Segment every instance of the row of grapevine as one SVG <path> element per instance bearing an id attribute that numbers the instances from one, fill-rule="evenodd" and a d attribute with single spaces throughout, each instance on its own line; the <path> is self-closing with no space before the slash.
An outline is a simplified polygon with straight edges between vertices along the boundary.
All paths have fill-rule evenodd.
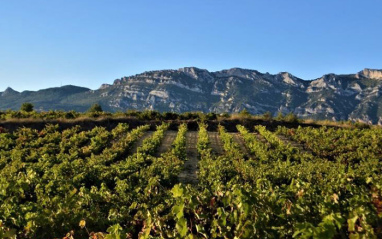
<path id="1" fill-rule="evenodd" d="M 92 181 L 96 161 L 99 165 L 107 160 L 111 161 L 120 156 L 126 151 L 126 146 L 135 140 L 137 132 L 142 132 L 148 129 L 148 126 L 142 127 L 133 131 L 107 148 L 105 147 L 111 144 L 110 140 L 123 136 L 126 132 L 120 128 L 127 130 L 127 125 L 121 125 L 115 130 L 109 132 L 102 128 L 95 128 L 90 131 L 79 131 L 78 127 L 59 132 L 55 126 L 48 126 L 40 132 L 25 128 L 13 133 L 16 142 L 14 148 L 10 151 L 0 153 L 10 153 L 11 161 L 1 171 L 0 199 L 1 203 L 0 210 L 1 219 L 4 224 L 16 229 L 27 236 L 32 237 L 37 234 L 42 237 L 51 236 L 53 232 L 59 233 L 57 229 L 72 226 L 81 217 L 81 213 L 74 215 L 75 209 L 81 206 L 79 201 L 75 201 L 73 196 L 79 193 L 80 189 L 83 189 L 90 185 L 97 185 L 97 182 Z M 83 154 L 83 149 L 99 139 L 103 140 L 105 132 L 109 133 L 108 142 L 104 141 L 103 150 L 100 154 L 98 150 L 91 150 L 90 155 Z"/>
<path id="2" fill-rule="evenodd" d="M 126 232 L 129 238 L 149 238 L 152 234 L 161 235 L 176 235 L 172 228 L 165 225 L 167 224 L 171 225 L 173 218 L 166 214 L 171 211 L 173 199 L 171 190 L 178 181 L 178 176 L 186 159 L 186 146 L 185 148 L 187 125 L 180 125 L 177 136 L 174 141 L 170 150 L 159 157 L 153 157 L 154 148 L 158 146 L 168 125 L 163 125 L 158 127 L 156 132 L 142 144 L 134 155 L 128 157 L 127 160 L 120 163 L 115 168 L 115 175 L 118 179 L 117 183 L 118 203 L 114 206 L 125 208 L 125 210 L 113 210 L 117 219 L 116 224 L 108 229 L 111 231 L 113 227 L 118 229 L 113 235 L 121 235 Z M 121 205 L 130 205 L 128 208 Z M 107 181 L 106 177 L 102 180 Z"/>
<path id="3" fill-rule="evenodd" d="M 176 203 L 173 207 L 173 215 L 178 221 L 175 228 L 178 236 L 191 238 L 282 238 L 286 237 L 311 238 L 335 238 L 340 237 L 349 238 L 376 238 L 381 236 L 381 176 L 377 173 L 381 168 L 381 162 L 373 161 L 352 167 L 324 159 L 309 156 L 308 160 L 286 160 L 284 155 L 273 160 L 257 160 L 256 152 L 265 152 L 260 150 L 254 150 L 254 158 L 246 160 L 236 160 L 235 153 L 226 151 L 226 154 L 218 157 L 210 154 L 201 154 L 199 179 L 200 183 L 197 188 L 177 184 L 173 189 L 173 195 L 176 199 Z M 232 141 L 225 133 L 223 128 L 219 128 L 220 134 L 225 144 L 225 148 L 234 151 L 238 149 Z M 269 151 L 268 156 L 280 149 L 277 144 L 273 146 L 265 143 Z M 205 142 L 205 130 L 202 125 L 199 137 Z M 297 158 L 299 153 L 294 153 L 293 157 Z M 239 127 L 242 131 L 246 132 L 245 128 Z"/>
<path id="4" fill-rule="evenodd" d="M 172 144 L 172 148 L 171 153 L 177 157 L 182 160 L 186 160 L 187 155 L 186 154 L 186 140 L 187 126 L 186 124 L 182 124 L 179 126 L 179 130 L 177 135 L 173 143 Z"/>
<path id="5" fill-rule="evenodd" d="M 150 138 L 145 139 L 136 152 L 127 153 L 132 144 L 148 130 L 148 125 L 127 132 L 127 125 L 116 127 L 109 135 L 101 128 L 83 132 L 75 128 L 60 132 L 54 127 L 48 127 L 41 132 L 23 128 L 13 133 L 0 133 L 0 156 L 3 161 L 0 178 L 0 236 L 17 233 L 19 238 L 45 238 L 62 237 L 68 231 L 68 238 L 162 238 L 377 238 L 382 237 L 382 166 L 379 151 L 374 149 L 380 143 L 371 141 L 380 137 L 380 131 L 353 132 L 361 141 L 360 146 L 351 152 L 366 156 L 361 160 L 334 160 L 319 153 L 315 146 L 311 148 L 315 156 L 300 151 L 278 139 L 277 134 L 259 126 L 255 128 L 255 134 L 242 126 L 236 126 L 251 153 L 251 158 L 245 158 L 238 145 L 224 127 L 218 126 L 219 136 L 223 143 L 224 155 L 212 154 L 206 124 L 200 123 L 196 147 L 199 154 L 198 185 L 182 185 L 177 180 L 186 159 L 186 125 L 181 125 L 170 150 L 158 157 L 154 156 L 168 128 L 167 124 L 160 125 Z M 355 140 L 350 130 L 336 131 L 329 129 L 297 129 L 292 134 L 289 129 L 279 128 L 278 132 L 304 144 L 316 145 L 326 135 L 333 138 L 335 134 Z M 333 143 L 343 151 L 347 141 L 339 139 Z M 259 140 L 259 135 L 266 140 Z"/>
<path id="6" fill-rule="evenodd" d="M 225 128 L 223 126 L 219 125 L 218 129 L 220 137 L 223 143 L 223 147 L 226 153 L 226 156 L 232 159 L 241 160 L 244 158 L 244 153 L 242 152 L 241 151 L 240 147 L 234 140 L 232 135 L 226 132 Z"/>
<path id="7" fill-rule="evenodd" d="M 363 159 L 378 158 L 382 158 L 382 129 L 378 128 L 368 129 L 357 129 L 337 128 L 319 127 L 321 128 L 303 127 L 299 127 L 296 129 L 289 129 L 285 127 L 279 127 L 276 133 L 284 135 L 300 143 L 310 150 L 319 157 L 326 158 L 330 160 L 338 160 L 344 162 L 358 162 Z"/>
<path id="8" fill-rule="evenodd" d="M 198 138 L 197 147 L 198 153 L 202 156 L 204 155 L 206 150 L 208 150 L 209 146 L 210 143 L 207 129 L 207 125 L 200 123 L 199 126 Z"/>
<path id="9" fill-rule="evenodd" d="M 274 152 L 270 151 L 270 149 L 269 145 L 259 140 L 257 136 L 249 132 L 245 127 L 241 125 L 236 125 L 237 128 L 244 140 L 247 148 L 248 148 L 251 154 L 256 158 L 263 161 L 267 161 L 273 157 L 277 157 L 278 156 Z"/>
<path id="10" fill-rule="evenodd" d="M 311 159 L 312 157 L 313 156 L 307 153 L 301 153 L 299 149 L 283 142 L 280 138 L 278 138 L 276 133 L 267 130 L 265 126 L 257 125 L 255 129 L 261 136 L 265 138 L 270 145 L 270 149 L 273 155 L 275 152 L 277 155 L 276 157 L 272 157 L 279 161 L 280 159 L 292 161 L 306 159 Z"/>

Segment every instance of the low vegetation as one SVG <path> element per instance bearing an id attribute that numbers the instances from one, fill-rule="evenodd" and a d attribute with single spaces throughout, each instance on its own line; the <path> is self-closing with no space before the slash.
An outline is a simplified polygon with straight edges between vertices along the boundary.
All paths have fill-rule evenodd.
<path id="1" fill-rule="evenodd" d="M 142 121 L 192 121 L 199 122 L 239 120 L 242 121 L 262 121 L 267 123 L 265 124 L 282 124 L 284 123 L 298 125 L 300 124 L 315 125 L 321 126 L 322 125 L 338 127 L 363 128 L 368 128 L 372 126 L 361 122 L 343 121 L 334 121 L 324 120 L 320 121 L 309 119 L 299 119 L 295 114 L 291 113 L 284 115 L 280 112 L 274 118 L 271 112 L 267 112 L 261 115 L 252 115 L 245 109 L 238 114 L 220 113 L 187 112 L 183 113 L 165 112 L 161 112 L 149 110 L 139 111 L 133 110 L 129 110 L 125 112 L 118 112 L 112 113 L 103 111 L 102 106 L 98 104 L 94 104 L 89 108 L 87 112 L 65 111 L 35 111 L 32 103 L 24 103 L 21 107 L 19 111 L 8 110 L 4 111 L 0 111 L 0 124 L 3 122 L 26 122 L 30 123 L 37 122 L 47 122 L 51 121 L 52 123 L 69 122 L 94 121 L 112 119 L 116 120 L 121 119 L 134 119 Z"/>
<path id="2" fill-rule="evenodd" d="M 221 124 L 217 129 L 224 150 L 220 155 L 211 147 L 207 122 L 200 122 L 198 126 L 198 141 L 194 146 L 186 145 L 187 124 L 181 124 L 177 129 L 177 135 L 166 153 L 158 156 L 156 152 L 169 129 L 169 123 L 158 124 L 154 132 L 132 151 L 133 145 L 150 129 L 148 125 L 132 128 L 126 124 L 120 124 L 111 130 L 99 126 L 87 131 L 78 126 L 60 131 L 58 125 L 48 125 L 42 130 L 23 127 L 11 132 L 6 130 L 0 133 L 0 238 L 197 238 L 382 238 L 382 128 L 363 128 L 304 127 L 290 128 L 281 125 L 274 132 L 261 125 L 250 128 L 240 125 L 236 126 L 249 153 L 245 157 L 240 144 Z M 179 182 L 179 176 L 187 159 L 187 147 L 194 147 L 198 153 L 198 179 L 196 183 L 186 185 Z M 281 135 L 307 149 L 303 152 L 282 139 Z"/>

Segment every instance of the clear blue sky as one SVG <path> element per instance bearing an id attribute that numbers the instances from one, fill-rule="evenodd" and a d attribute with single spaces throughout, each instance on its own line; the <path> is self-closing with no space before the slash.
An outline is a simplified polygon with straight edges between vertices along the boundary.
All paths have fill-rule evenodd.
<path id="1" fill-rule="evenodd" d="M 195 0 L 191 1 L 171 0 L 141 0 L 137 1 L 119 0 L 1 0 L 0 5 L 0 92 L 9 86 L 17 90 L 33 90 L 69 84 L 84 86 L 95 89 L 103 83 L 112 83 L 114 79 L 142 72 L 147 70 L 174 69 L 186 66 L 195 66 L 213 71 L 235 67 L 249 68 L 272 73 L 287 71 L 304 79 L 317 78 L 326 73 L 354 73 L 366 67 L 382 69 L 382 0 L 247 0 Z"/>

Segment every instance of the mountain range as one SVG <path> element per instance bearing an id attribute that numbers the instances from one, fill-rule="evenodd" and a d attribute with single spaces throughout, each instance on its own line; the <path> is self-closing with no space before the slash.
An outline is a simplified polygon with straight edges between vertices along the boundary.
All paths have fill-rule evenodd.
<path id="1" fill-rule="evenodd" d="M 103 84 L 96 90 L 71 85 L 35 91 L 28 91 L 18 92 L 10 88 L 0 93 L 0 110 L 11 109 L 15 110 L 19 109 L 22 103 L 27 102 L 34 104 L 36 110 L 44 111 L 49 110 L 67 110 L 86 111 L 93 103 L 99 103 L 106 111 L 124 111 L 129 109 L 142 110 L 147 109 L 151 110 L 179 112 L 193 111 L 214 112 L 220 113 L 224 112 L 235 113 L 246 109 L 253 114 L 262 114 L 268 111 L 274 114 L 281 112 L 285 114 L 291 112 L 303 118 L 339 120 L 357 120 L 368 123 L 377 124 L 382 124 L 382 70 L 365 69 L 355 74 L 327 74 L 317 79 L 311 80 L 303 80 L 287 72 L 281 72 L 277 74 L 261 73 L 255 70 L 236 68 L 212 72 L 194 67 L 186 67 L 176 70 L 166 70 L 150 71 L 135 75 L 118 79 L 111 84 Z"/>

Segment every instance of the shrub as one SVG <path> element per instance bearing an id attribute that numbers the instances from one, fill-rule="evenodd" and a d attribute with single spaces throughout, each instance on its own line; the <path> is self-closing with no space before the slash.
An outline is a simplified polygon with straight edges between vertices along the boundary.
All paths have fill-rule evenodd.
<path id="1" fill-rule="evenodd" d="M 292 113 L 288 113 L 285 117 L 286 118 L 284 118 L 286 122 L 293 123 L 298 123 L 298 119 L 297 115 L 296 115 L 291 112 Z"/>
<path id="2" fill-rule="evenodd" d="M 230 118 L 230 114 L 226 112 L 223 113 L 222 114 L 221 112 L 220 117 L 225 118 Z"/>
<path id="3" fill-rule="evenodd" d="M 239 114 L 240 116 L 245 117 L 250 117 L 251 115 L 248 111 L 247 109 L 243 109 Z"/>
<path id="4" fill-rule="evenodd" d="M 32 112 L 34 109 L 34 105 L 28 102 L 26 102 L 22 104 L 20 110 L 23 111 L 28 112 Z"/>
<path id="5" fill-rule="evenodd" d="M 70 112 L 65 112 L 65 119 L 73 119 L 77 117 L 76 114 L 76 112 L 74 111 L 68 111 Z"/>
<path id="6" fill-rule="evenodd" d="M 126 111 L 126 116 L 136 117 L 141 113 L 139 111 L 130 109 Z"/>
<path id="7" fill-rule="evenodd" d="M 188 120 L 199 119 L 200 117 L 200 113 L 194 112 L 186 112 L 184 113 L 183 113 L 179 116 L 181 120 Z"/>
<path id="8" fill-rule="evenodd" d="M 279 121 L 283 121 L 284 120 L 284 116 L 282 112 L 278 112 L 277 117 L 276 115 L 275 120 Z"/>
<path id="9" fill-rule="evenodd" d="M 144 120 L 161 120 L 162 118 L 161 114 L 157 111 L 147 110 L 144 111 L 139 113 L 137 117 L 139 118 L 137 119 Z"/>
<path id="10" fill-rule="evenodd" d="M 358 121 L 354 123 L 354 127 L 360 129 L 366 129 L 370 128 L 370 125 L 367 124 L 363 122 Z"/>
<path id="11" fill-rule="evenodd" d="M 217 118 L 217 117 L 216 113 L 211 112 L 206 114 L 205 113 L 205 118 L 208 120 L 216 120 Z"/>
<path id="12" fill-rule="evenodd" d="M 269 111 L 265 112 L 262 116 L 263 120 L 270 121 L 271 121 L 273 117 L 272 118 L 272 113 Z"/>
<path id="13" fill-rule="evenodd" d="M 174 120 L 178 119 L 178 114 L 173 112 L 164 112 L 162 115 L 164 120 Z"/>
<path id="14" fill-rule="evenodd" d="M 97 104 L 93 104 L 89 109 L 88 112 L 90 113 L 103 112 L 103 110 L 101 106 L 102 105 L 100 105 L 96 103 Z"/>

